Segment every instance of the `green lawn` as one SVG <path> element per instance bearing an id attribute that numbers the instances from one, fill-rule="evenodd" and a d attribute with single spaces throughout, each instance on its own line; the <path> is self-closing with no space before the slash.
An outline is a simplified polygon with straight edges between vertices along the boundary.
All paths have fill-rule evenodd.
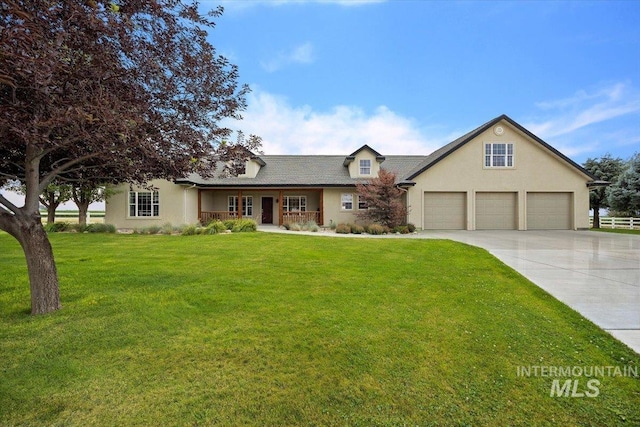
<path id="1" fill-rule="evenodd" d="M 64 309 L 42 317 L 30 317 L 26 268 L 20 248 L 7 234 L 0 233 L 0 425 L 49 426 L 201 426 L 280 426 L 525 425 L 636 426 L 640 424 L 640 378 L 599 376 L 598 397 L 549 397 L 554 378 L 517 376 L 519 366 L 639 366 L 639 356 L 489 255 L 486 251 L 450 241 L 403 239 L 347 239 L 255 233 L 205 236 L 170 236 L 58 234 L 50 235 L 58 263 Z M 579 392 L 587 390 L 585 377 L 579 379 Z"/>

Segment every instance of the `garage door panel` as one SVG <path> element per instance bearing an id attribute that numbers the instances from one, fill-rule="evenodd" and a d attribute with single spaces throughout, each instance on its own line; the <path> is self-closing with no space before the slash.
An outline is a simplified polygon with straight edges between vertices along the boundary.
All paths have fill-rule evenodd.
<path id="1" fill-rule="evenodd" d="M 553 229 L 566 230 L 572 228 L 572 213 L 571 204 L 572 200 L 571 193 L 553 193 L 533 192 L 527 194 L 527 230 L 553 230 Z"/>
<path id="2" fill-rule="evenodd" d="M 480 192 L 476 194 L 476 229 L 480 230 L 503 229 L 513 230 L 517 228 L 517 193 L 506 193 L 500 192 L 496 193 L 484 192 Z"/>
<path id="3" fill-rule="evenodd" d="M 466 229 L 466 192 L 424 192 L 424 229 Z"/>

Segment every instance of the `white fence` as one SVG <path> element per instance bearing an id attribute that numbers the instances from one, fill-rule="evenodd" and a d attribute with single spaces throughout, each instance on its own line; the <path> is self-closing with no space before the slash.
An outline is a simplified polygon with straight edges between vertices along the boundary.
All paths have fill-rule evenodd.
<path id="1" fill-rule="evenodd" d="M 78 211 L 64 210 L 57 210 L 55 214 L 55 222 L 61 222 L 78 223 Z M 87 223 L 104 223 L 105 211 L 87 211 Z M 43 222 L 46 222 L 47 218 L 47 211 L 40 211 L 41 217 Z"/>
<path id="2" fill-rule="evenodd" d="M 611 217 L 600 217 L 600 228 L 607 228 L 632 229 L 640 229 L 640 218 L 633 218 Z M 593 217 L 590 217 L 590 227 L 593 227 Z"/>

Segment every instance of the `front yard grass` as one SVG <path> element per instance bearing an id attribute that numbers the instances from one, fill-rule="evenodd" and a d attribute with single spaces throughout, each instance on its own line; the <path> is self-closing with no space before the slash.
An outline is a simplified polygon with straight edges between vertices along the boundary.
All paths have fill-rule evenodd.
<path id="1" fill-rule="evenodd" d="M 597 397 L 549 397 L 553 381 L 578 380 L 578 393 L 587 391 L 587 377 L 518 376 L 519 366 L 572 367 L 610 366 L 638 368 L 640 356 L 485 252 L 450 240 L 344 239 L 259 233 L 203 236 L 51 234 L 61 281 L 62 311 L 39 317 L 30 316 L 26 266 L 19 245 L 7 234 L 0 235 L 0 425 L 57 426 L 162 426 L 317 425 L 379 426 L 548 425 L 612 426 L 640 424 L 640 378 L 600 376 Z"/>

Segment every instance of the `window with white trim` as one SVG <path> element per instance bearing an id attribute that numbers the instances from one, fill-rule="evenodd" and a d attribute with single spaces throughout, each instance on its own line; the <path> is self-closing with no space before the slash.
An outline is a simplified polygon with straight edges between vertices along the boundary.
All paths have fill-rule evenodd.
<path id="1" fill-rule="evenodd" d="M 360 169 L 360 175 L 371 175 L 371 160 L 364 160 L 364 159 L 359 161 Z"/>
<path id="2" fill-rule="evenodd" d="M 344 210 L 353 210 L 353 194 L 345 193 L 344 192 L 341 196 L 341 209 Z"/>
<path id="3" fill-rule="evenodd" d="M 487 168 L 510 168 L 514 167 L 513 143 L 485 143 L 484 162 L 484 166 Z"/>
<path id="4" fill-rule="evenodd" d="M 253 216 L 253 200 L 252 196 L 242 196 L 242 216 L 251 217 Z M 228 201 L 228 211 L 238 213 L 238 196 L 229 196 Z"/>
<path id="5" fill-rule="evenodd" d="M 366 210 L 368 209 L 368 205 L 367 204 L 363 199 L 362 197 L 358 196 L 358 210 Z"/>
<path id="6" fill-rule="evenodd" d="M 129 217 L 159 217 L 159 191 L 143 191 L 139 192 L 135 191 L 129 191 Z"/>
<path id="7" fill-rule="evenodd" d="M 306 196 L 283 196 L 283 212 L 306 212 Z"/>

